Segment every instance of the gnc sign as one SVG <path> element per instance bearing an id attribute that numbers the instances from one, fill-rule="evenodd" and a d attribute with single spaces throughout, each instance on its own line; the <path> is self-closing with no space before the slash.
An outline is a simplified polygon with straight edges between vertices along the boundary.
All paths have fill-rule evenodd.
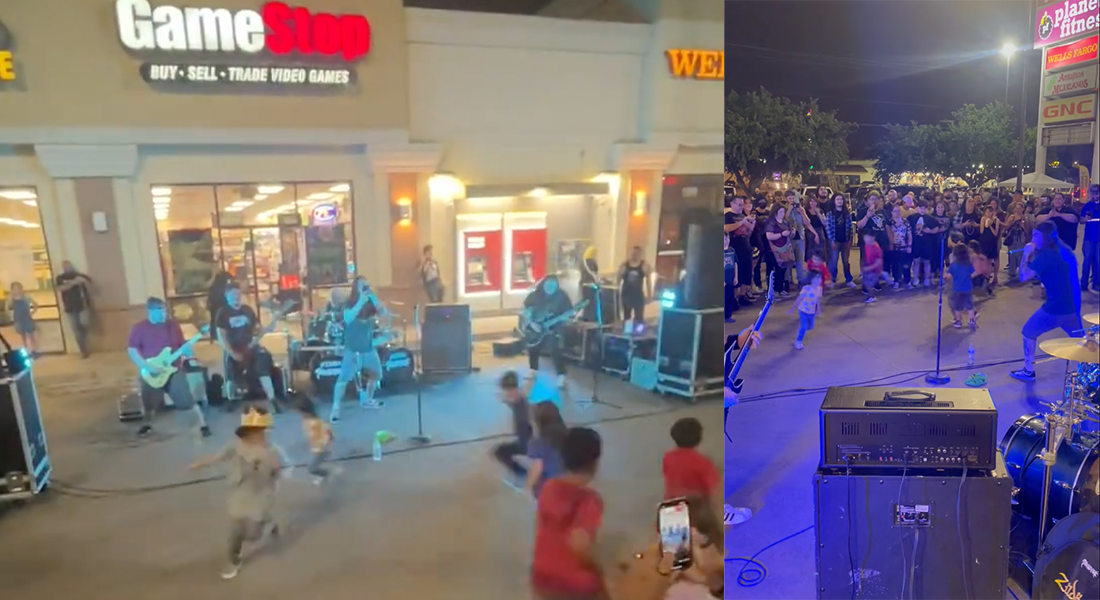
<path id="1" fill-rule="evenodd" d="M 186 52 L 259 54 L 265 52 L 276 56 L 337 57 L 349 62 L 359 60 L 371 50 L 371 27 L 369 21 L 362 15 L 336 15 L 311 11 L 307 8 L 292 7 L 282 2 L 268 2 L 258 10 L 231 10 L 220 8 L 182 8 L 170 5 L 152 6 L 148 0 L 116 0 L 115 8 L 120 40 L 125 47 L 136 52 L 160 51 L 174 53 Z"/>
<path id="2" fill-rule="evenodd" d="M 1091 94 L 1086 96 L 1080 96 L 1058 100 L 1048 100 L 1043 102 L 1041 106 L 1043 124 L 1052 124 L 1093 119 L 1096 114 L 1096 95 Z"/>

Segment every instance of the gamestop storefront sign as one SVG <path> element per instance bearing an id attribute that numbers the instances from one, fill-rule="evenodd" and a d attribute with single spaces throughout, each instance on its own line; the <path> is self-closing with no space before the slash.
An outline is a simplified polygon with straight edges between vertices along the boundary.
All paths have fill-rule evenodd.
<path id="1" fill-rule="evenodd" d="M 1040 7 L 1036 13 L 1035 30 L 1035 48 L 1041 48 L 1065 40 L 1100 30 L 1100 0 L 1064 0 L 1060 2 Z"/>
<path id="2" fill-rule="evenodd" d="M 120 42 L 133 53 L 165 56 L 166 60 L 145 62 L 141 66 L 142 77 L 149 83 L 295 86 L 315 88 L 345 87 L 355 83 L 354 64 L 369 53 L 371 46 L 371 24 L 362 15 L 335 15 L 277 2 L 264 3 L 259 10 L 231 10 L 219 8 L 178 7 L 170 5 L 153 6 L 146 0 L 116 0 L 115 10 Z"/>

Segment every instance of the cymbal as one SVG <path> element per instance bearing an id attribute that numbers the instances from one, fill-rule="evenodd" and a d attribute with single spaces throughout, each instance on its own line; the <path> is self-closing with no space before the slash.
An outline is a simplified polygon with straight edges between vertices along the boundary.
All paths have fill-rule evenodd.
<path id="1" fill-rule="evenodd" d="M 1083 321 L 1092 325 L 1100 325 L 1100 312 L 1088 314 L 1083 316 Z"/>
<path id="2" fill-rule="evenodd" d="M 1082 363 L 1095 364 L 1100 363 L 1100 343 L 1084 338 L 1059 338 L 1040 342 L 1039 347 L 1042 351 L 1058 358 Z"/>

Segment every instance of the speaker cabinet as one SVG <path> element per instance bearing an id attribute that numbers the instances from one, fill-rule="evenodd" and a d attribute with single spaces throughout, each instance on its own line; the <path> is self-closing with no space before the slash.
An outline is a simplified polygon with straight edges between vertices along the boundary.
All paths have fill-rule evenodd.
<path id="1" fill-rule="evenodd" d="M 722 338 L 724 334 L 724 308 L 697 310 L 678 308 L 663 308 L 657 335 L 657 349 L 658 391 L 681 396 L 693 400 L 698 397 L 720 392 L 723 385 L 723 357 Z"/>
<path id="2" fill-rule="evenodd" d="M 29 370 L 15 376 L 0 375 L 0 500 L 19 500 L 38 494 L 48 485 L 52 470 L 32 372 Z"/>
<path id="3" fill-rule="evenodd" d="M 423 373 L 449 373 L 468 372 L 472 370 L 472 323 L 470 307 L 464 304 L 430 304 L 425 306 L 423 323 L 421 329 L 421 364 Z"/>
<path id="4" fill-rule="evenodd" d="M 691 224 L 688 229 L 688 236 L 685 257 L 685 273 L 683 288 L 682 308 L 701 310 L 715 308 L 724 308 L 724 279 L 718 275 L 724 272 L 723 255 L 722 251 L 723 245 L 724 226 L 719 220 L 714 223 Z"/>
<path id="5" fill-rule="evenodd" d="M 845 470 L 819 470 L 813 480 L 815 504 L 816 557 L 819 600 L 849 600 L 854 597 L 870 600 L 894 600 L 907 597 L 952 600 L 1005 598 L 1008 573 L 1009 542 L 1013 485 L 1000 454 L 994 470 L 968 472 L 965 478 L 953 471 L 936 474 L 909 472 L 904 478 L 898 468 L 872 475 L 865 468 L 848 476 Z"/>

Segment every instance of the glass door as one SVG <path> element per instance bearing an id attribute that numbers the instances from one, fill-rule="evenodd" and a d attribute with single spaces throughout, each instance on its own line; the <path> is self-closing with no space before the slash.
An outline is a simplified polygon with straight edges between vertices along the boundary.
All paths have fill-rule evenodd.
<path id="1" fill-rule="evenodd" d="M 281 242 L 280 227 L 254 227 L 250 229 L 252 243 L 250 260 L 254 285 L 253 307 L 260 307 L 257 311 L 261 326 L 269 324 L 273 317 L 273 310 L 281 306 L 282 298 L 280 294 L 283 257 Z"/>
<path id="2" fill-rule="evenodd" d="M 254 244 L 251 227 L 222 227 L 219 231 L 221 255 L 221 262 L 231 279 L 242 291 L 242 302 L 254 309 L 262 324 L 263 317 L 259 309 L 256 272 L 255 271 Z"/>

